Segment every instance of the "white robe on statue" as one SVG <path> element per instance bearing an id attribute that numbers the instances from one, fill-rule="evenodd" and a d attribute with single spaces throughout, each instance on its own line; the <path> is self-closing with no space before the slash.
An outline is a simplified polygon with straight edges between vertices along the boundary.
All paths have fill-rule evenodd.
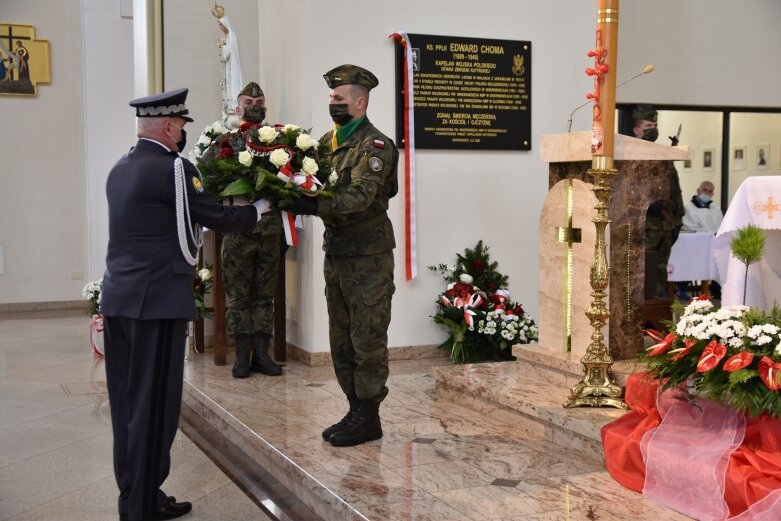
<path id="1" fill-rule="evenodd" d="M 238 96 L 244 86 L 239 48 L 238 37 L 228 17 L 224 16 L 218 20 L 228 30 L 222 50 L 221 60 L 223 61 L 224 69 L 224 75 L 222 93 L 224 109 L 231 113 L 235 112 Z"/>

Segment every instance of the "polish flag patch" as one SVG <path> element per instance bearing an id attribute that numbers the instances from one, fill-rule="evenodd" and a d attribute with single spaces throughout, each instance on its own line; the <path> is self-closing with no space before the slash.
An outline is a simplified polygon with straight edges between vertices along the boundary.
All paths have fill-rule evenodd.
<path id="1" fill-rule="evenodd" d="M 385 149 L 385 145 L 384 141 L 377 139 L 376 138 L 373 142 L 374 147 L 381 149 Z"/>

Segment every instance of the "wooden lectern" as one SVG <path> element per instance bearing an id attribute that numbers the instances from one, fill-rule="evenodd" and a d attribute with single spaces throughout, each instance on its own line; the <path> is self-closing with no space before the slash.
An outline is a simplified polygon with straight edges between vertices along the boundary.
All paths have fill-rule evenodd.
<path id="1" fill-rule="evenodd" d="M 614 190 L 610 197 L 609 217 L 611 221 L 609 228 L 609 249 L 608 260 L 610 271 L 608 307 L 610 314 L 608 325 L 608 343 L 611 355 L 617 359 L 634 358 L 643 346 L 642 334 L 645 300 L 644 290 L 645 270 L 644 230 L 647 209 L 652 202 L 670 197 L 667 179 L 669 165 L 667 161 L 689 159 L 688 147 L 672 147 L 617 134 L 615 138 L 614 160 L 618 173 L 610 184 Z M 541 159 L 549 164 L 549 190 L 560 181 L 570 178 L 592 183 L 587 172 L 591 167 L 591 131 L 543 136 L 541 142 Z M 572 320 L 588 321 L 585 309 L 573 309 Z"/>

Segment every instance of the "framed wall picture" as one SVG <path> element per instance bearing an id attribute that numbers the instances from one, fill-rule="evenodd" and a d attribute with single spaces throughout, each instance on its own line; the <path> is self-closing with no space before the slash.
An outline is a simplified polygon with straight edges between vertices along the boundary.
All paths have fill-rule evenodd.
<path id="1" fill-rule="evenodd" d="M 684 171 L 691 171 L 692 169 L 692 158 L 696 157 L 696 153 L 694 148 L 690 146 L 689 149 L 689 159 L 684 160 L 683 163 L 683 167 L 682 167 Z"/>
<path id="2" fill-rule="evenodd" d="M 732 158 L 733 163 L 732 168 L 736 171 L 741 171 L 746 169 L 746 147 L 747 146 L 743 145 L 733 147 Z"/>
<path id="3" fill-rule="evenodd" d="M 714 154 L 714 148 L 704 148 L 702 154 L 702 165 L 703 171 L 712 171 L 714 168 L 714 163 L 715 159 Z"/>
<path id="4" fill-rule="evenodd" d="M 754 168 L 761 170 L 768 169 L 770 161 L 770 144 L 760 144 L 756 146 L 756 152 L 754 162 Z"/>

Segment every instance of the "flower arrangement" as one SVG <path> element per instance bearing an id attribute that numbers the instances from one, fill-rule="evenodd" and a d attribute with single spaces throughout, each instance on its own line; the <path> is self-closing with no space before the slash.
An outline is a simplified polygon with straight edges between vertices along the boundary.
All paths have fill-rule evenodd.
<path id="1" fill-rule="evenodd" d="M 705 295 L 689 303 L 685 308 L 679 303 L 674 304 L 674 310 L 680 317 L 677 323 L 669 322 L 669 332 L 665 334 L 652 330 L 645 331 L 655 342 L 649 349 L 644 359 L 654 377 L 661 380 L 663 389 L 686 385 L 690 393 L 723 403 L 739 411 L 746 411 L 751 416 L 766 414 L 781 419 L 781 308 L 775 305 L 771 311 L 765 312 L 740 305 L 717 308 Z"/>
<path id="2" fill-rule="evenodd" d="M 470 362 L 490 360 L 513 360 L 511 346 L 520 343 L 528 343 L 537 340 L 538 330 L 533 320 L 526 314 L 521 306 L 512 300 L 507 289 L 508 277 L 497 271 L 498 263 L 490 260 L 487 246 L 480 240 L 474 249 L 466 249 L 463 255 L 458 254 L 455 266 L 444 265 L 429 266 L 430 270 L 440 272 L 448 283 L 446 290 L 437 300 L 437 313 L 431 317 L 435 322 L 447 326 L 450 333 L 449 337 L 440 347 L 449 351 L 452 362 Z"/>
<path id="3" fill-rule="evenodd" d="M 327 145 L 322 145 L 299 126 L 290 124 L 271 126 L 245 121 L 237 129 L 228 129 L 218 121 L 206 127 L 198 139 L 191 156 L 202 175 L 205 187 L 218 198 L 243 196 L 252 201 L 264 197 L 279 207 L 286 207 L 295 199 L 303 195 L 324 197 L 331 194 L 322 188 L 331 172 Z"/>
<path id="4" fill-rule="evenodd" d="M 200 269 L 197 273 L 193 281 L 193 291 L 196 309 L 200 318 L 204 318 L 207 314 L 207 309 L 205 303 L 205 296 L 210 290 L 213 284 L 213 275 L 212 266 L 207 263 L 204 268 Z"/>
<path id="5" fill-rule="evenodd" d="M 91 316 L 100 314 L 100 307 L 102 287 L 102 278 L 91 282 L 90 282 L 85 285 L 82 291 L 82 295 L 89 300 L 87 310 L 87 315 Z"/>

